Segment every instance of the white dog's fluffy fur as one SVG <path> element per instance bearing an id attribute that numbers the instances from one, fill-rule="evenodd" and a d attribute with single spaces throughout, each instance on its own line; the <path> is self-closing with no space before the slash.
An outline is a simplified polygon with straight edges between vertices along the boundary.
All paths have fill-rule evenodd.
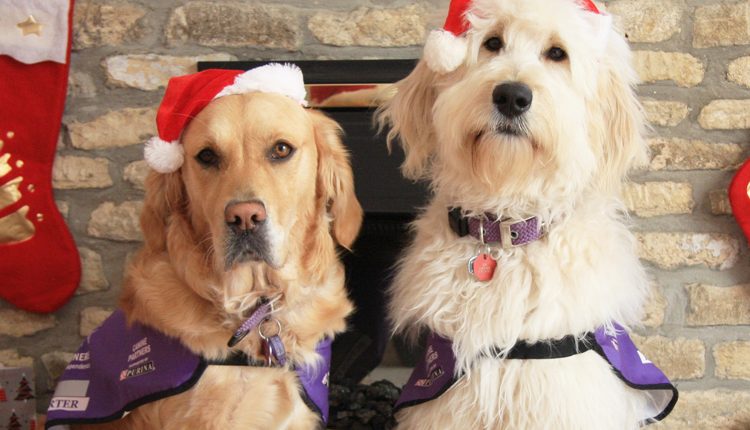
<path id="1" fill-rule="evenodd" d="M 451 339 L 459 371 L 467 375 L 438 399 L 402 410 L 397 416 L 400 429 L 636 429 L 650 400 L 621 382 L 605 361 L 593 351 L 558 360 L 528 360 L 476 359 L 480 352 L 492 346 L 510 349 L 518 340 L 536 341 L 579 335 L 616 322 L 629 327 L 639 322 L 650 282 L 637 256 L 635 239 L 624 224 L 624 208 L 619 196 L 627 170 L 647 159 L 642 110 L 632 89 L 636 81 L 626 40 L 613 28 L 603 38 L 595 21 L 601 17 L 582 9 L 572 0 L 475 0 L 467 16 L 471 24 L 468 57 L 456 71 L 442 75 L 432 72 L 422 60 L 410 76 L 398 83 L 398 95 L 380 110 L 380 123 L 391 126 L 389 140 L 399 139 L 406 155 L 402 170 L 408 178 L 430 180 L 433 198 L 413 225 L 416 236 L 402 258 L 390 294 L 390 316 L 397 332 L 412 334 L 429 330 Z M 535 215 L 550 230 L 540 241 L 501 252 L 494 278 L 488 284 L 471 280 L 466 262 L 476 254 L 478 241 L 471 237 L 458 238 L 449 227 L 447 212 L 449 207 L 462 207 L 470 216 L 490 212 L 499 218 L 519 220 Z M 533 104 L 523 117 L 526 135 L 517 136 L 495 132 L 500 116 L 492 102 L 493 88 L 503 82 L 522 82 L 533 90 Z M 545 56 L 551 46 L 565 49 L 568 59 L 558 63 Z M 500 37 L 505 44 L 501 52 L 491 52 L 483 46 L 489 37 Z"/>

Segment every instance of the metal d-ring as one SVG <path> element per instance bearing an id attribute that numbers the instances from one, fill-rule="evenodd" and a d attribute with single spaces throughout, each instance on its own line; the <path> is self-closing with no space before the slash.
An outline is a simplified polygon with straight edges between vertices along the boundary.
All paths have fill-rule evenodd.
<path id="1" fill-rule="evenodd" d="M 477 248 L 481 248 L 484 253 L 488 255 L 495 260 L 499 260 L 500 256 L 500 250 L 486 242 L 484 236 L 484 222 L 485 218 L 481 216 L 480 220 L 479 229 L 481 245 Z"/>
<path id="2" fill-rule="evenodd" d="M 282 327 L 280 321 L 272 318 L 268 318 L 261 323 L 258 327 L 258 332 L 261 338 L 266 341 L 272 337 L 280 334 Z M 264 333 L 263 326 L 268 322 L 275 322 L 277 327 L 276 333 L 270 334 Z"/>

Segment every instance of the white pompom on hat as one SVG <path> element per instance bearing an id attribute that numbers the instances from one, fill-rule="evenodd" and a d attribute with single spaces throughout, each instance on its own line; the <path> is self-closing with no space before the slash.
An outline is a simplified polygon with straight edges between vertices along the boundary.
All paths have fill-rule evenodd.
<path id="1" fill-rule="evenodd" d="M 170 79 L 156 118 L 158 134 L 147 142 L 144 149 L 144 158 L 149 166 L 160 173 L 170 173 L 180 169 L 184 160 L 184 150 L 179 141 L 182 133 L 192 119 L 214 99 L 229 95 L 256 92 L 276 93 L 289 97 L 303 106 L 307 106 L 305 85 L 301 70 L 296 65 L 272 63 L 248 71 L 212 69 L 197 73 Z"/>
<path id="2" fill-rule="evenodd" d="M 471 26 L 465 17 L 470 8 L 473 0 L 451 0 L 447 17 L 442 29 L 433 30 L 428 36 L 424 48 L 423 59 L 432 71 L 442 74 L 448 73 L 457 69 L 465 60 L 468 49 L 468 43 L 466 39 L 466 33 Z M 594 24 L 598 36 L 605 36 L 611 25 L 611 16 L 601 13 L 592 0 L 575 0 L 582 8 L 597 15 L 597 19 Z M 603 37 L 597 37 L 600 42 Z"/>
<path id="3" fill-rule="evenodd" d="M 441 74 L 450 72 L 458 68 L 463 62 L 467 53 L 468 44 L 465 35 L 469 28 L 469 24 L 465 17 L 473 0 L 451 0 L 448 13 L 443 28 L 431 31 L 424 46 L 423 59 L 431 70 Z"/>

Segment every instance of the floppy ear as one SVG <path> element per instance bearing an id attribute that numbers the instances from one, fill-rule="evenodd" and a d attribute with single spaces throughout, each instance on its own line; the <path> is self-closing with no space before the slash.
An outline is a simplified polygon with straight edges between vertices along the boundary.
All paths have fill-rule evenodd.
<path id="1" fill-rule="evenodd" d="M 332 219 L 333 236 L 340 245 L 348 249 L 352 244 L 358 233 L 361 225 L 363 212 L 354 192 L 354 180 L 348 154 L 341 140 L 342 130 L 336 122 L 317 111 L 309 111 L 313 120 L 315 131 L 315 139 L 318 152 L 317 189 L 317 195 L 328 209 Z"/>
<path id="2" fill-rule="evenodd" d="M 434 130 L 432 126 L 432 109 L 436 99 L 434 84 L 438 75 L 428 67 L 425 61 L 421 60 L 409 76 L 395 84 L 397 91 L 396 95 L 390 100 L 386 102 L 378 109 L 377 118 L 381 131 L 384 127 L 390 126 L 387 138 L 389 151 L 392 147 L 392 142 L 398 138 L 405 154 L 405 160 L 401 167 L 402 173 L 408 178 L 416 180 L 427 176 L 430 168 L 430 159 L 435 149 Z"/>
<path id="3" fill-rule="evenodd" d="M 143 208 L 140 218 L 140 222 L 144 237 L 146 250 L 156 253 L 166 250 L 166 238 L 169 219 L 172 214 L 179 211 L 184 211 L 186 207 L 185 191 L 179 170 L 176 172 L 164 174 L 151 170 L 146 180 L 146 194 Z"/>
<path id="4" fill-rule="evenodd" d="M 637 166 L 644 165 L 648 162 L 648 148 L 644 138 L 646 128 L 645 115 L 634 90 L 638 78 L 631 64 L 631 52 L 624 38 L 613 29 L 608 40 L 608 46 L 602 54 L 593 111 L 592 115 L 601 115 L 592 122 L 595 138 L 600 144 L 602 170 L 599 175 L 602 185 L 605 189 L 617 191 L 630 169 Z"/>

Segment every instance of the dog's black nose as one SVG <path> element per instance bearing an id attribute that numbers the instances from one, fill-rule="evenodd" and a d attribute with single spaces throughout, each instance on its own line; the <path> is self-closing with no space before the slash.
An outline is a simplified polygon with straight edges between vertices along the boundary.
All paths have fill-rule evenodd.
<path id="1" fill-rule="evenodd" d="M 228 226 L 237 231 L 250 231 L 254 230 L 266 221 L 267 215 L 264 205 L 256 201 L 246 201 L 229 204 L 225 209 L 225 220 Z"/>
<path id="2" fill-rule="evenodd" d="M 525 84 L 518 82 L 510 82 L 501 84 L 495 87 L 493 91 L 493 101 L 498 111 L 509 118 L 514 118 L 528 111 L 532 102 L 533 94 L 530 88 Z"/>

